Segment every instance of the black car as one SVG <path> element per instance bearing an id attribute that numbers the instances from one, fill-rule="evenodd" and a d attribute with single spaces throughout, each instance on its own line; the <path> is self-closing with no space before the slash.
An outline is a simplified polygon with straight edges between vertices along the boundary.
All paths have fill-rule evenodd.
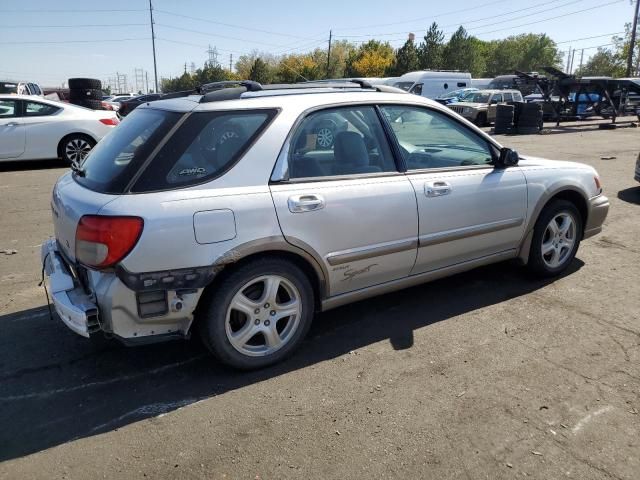
<path id="1" fill-rule="evenodd" d="M 120 107 L 118 111 L 121 116 L 125 116 L 142 104 L 157 100 L 163 96 L 160 94 L 149 94 L 147 95 L 143 95 L 126 100 L 120 102 Z"/>

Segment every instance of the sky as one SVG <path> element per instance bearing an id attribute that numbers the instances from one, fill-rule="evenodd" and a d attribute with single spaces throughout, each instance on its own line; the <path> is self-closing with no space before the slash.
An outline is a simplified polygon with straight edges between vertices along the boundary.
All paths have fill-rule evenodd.
<path id="1" fill-rule="evenodd" d="M 198 0 L 153 0 L 158 78 L 180 75 L 193 62 L 198 69 L 209 57 L 209 46 L 217 48 L 217 61 L 227 68 L 231 58 L 256 50 L 277 54 L 305 52 L 318 47 L 326 49 L 330 30 L 335 38 L 361 42 L 373 38 L 389 41 L 395 47 L 401 46 L 412 31 L 419 41 L 430 24 L 435 20 L 448 35 L 462 25 L 471 33 L 484 41 L 521 33 L 545 33 L 557 42 L 560 50 L 578 49 L 573 65 L 578 66 L 581 49 L 585 48 L 584 61 L 596 51 L 595 46 L 611 44 L 611 36 L 624 31 L 624 24 L 631 21 L 634 7 L 631 0 L 460 0 L 449 2 L 438 0 L 408 0 L 393 2 L 388 0 L 303 2 L 299 0 L 240 1 Z M 61 86 L 68 77 L 92 77 L 107 82 L 125 74 L 129 85 L 135 91 L 147 88 L 143 78 L 148 74 L 149 87 L 153 90 L 154 72 L 148 0 L 0 0 L 0 79 L 38 82 L 43 86 Z"/>

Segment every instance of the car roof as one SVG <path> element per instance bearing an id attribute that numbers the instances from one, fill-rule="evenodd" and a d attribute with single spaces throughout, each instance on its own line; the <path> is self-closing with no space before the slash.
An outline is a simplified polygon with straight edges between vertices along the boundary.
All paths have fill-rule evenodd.
<path id="1" fill-rule="evenodd" d="M 284 89 L 280 90 L 277 89 L 243 93 L 240 98 L 215 101 L 201 103 L 202 95 L 193 95 L 171 99 L 156 101 L 138 108 L 152 108 L 179 112 L 225 110 L 241 110 L 265 108 L 286 108 L 302 111 L 316 107 L 329 106 L 338 106 L 353 103 L 384 103 L 425 104 L 440 108 L 440 103 L 396 89 L 392 91 L 382 92 L 371 89 L 349 88 L 336 89 L 328 87 L 329 88 L 297 88 L 293 90 Z"/>

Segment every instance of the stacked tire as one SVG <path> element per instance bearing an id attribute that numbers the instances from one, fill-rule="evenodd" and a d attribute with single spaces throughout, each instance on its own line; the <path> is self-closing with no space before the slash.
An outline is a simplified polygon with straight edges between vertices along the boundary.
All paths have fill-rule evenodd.
<path id="1" fill-rule="evenodd" d="M 102 104 L 102 94 L 103 96 L 101 81 L 97 79 L 83 78 L 71 78 L 68 79 L 70 103 L 95 110 L 99 110 L 103 109 Z"/>
<path id="2" fill-rule="evenodd" d="M 543 113 L 542 104 L 538 103 L 526 103 L 522 105 L 522 110 L 519 116 L 517 124 L 517 134 L 537 134 L 543 129 Z"/>
<path id="3" fill-rule="evenodd" d="M 513 132 L 514 120 L 514 116 L 515 108 L 513 105 L 499 104 L 496 110 L 496 117 L 494 130 L 495 134 L 507 134 Z"/>

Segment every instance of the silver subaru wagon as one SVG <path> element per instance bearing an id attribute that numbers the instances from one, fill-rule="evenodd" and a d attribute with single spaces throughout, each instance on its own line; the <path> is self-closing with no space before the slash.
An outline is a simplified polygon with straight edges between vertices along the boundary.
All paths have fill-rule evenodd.
<path id="1" fill-rule="evenodd" d="M 279 361 L 297 349 L 309 329 L 314 313 L 499 261 L 517 259 L 538 275 L 557 276 L 570 265 L 582 240 L 600 232 L 609 207 L 595 169 L 582 164 L 519 156 L 449 109 L 427 99 L 363 82 L 261 86 L 252 82 L 207 85 L 200 94 L 140 106 L 98 144 L 85 161 L 56 181 L 51 204 L 56 235 L 43 245 L 42 256 L 53 304 L 64 324 L 83 337 L 107 334 L 131 345 L 188 337 L 195 330 L 220 361 L 240 369 L 258 368 Z"/>

